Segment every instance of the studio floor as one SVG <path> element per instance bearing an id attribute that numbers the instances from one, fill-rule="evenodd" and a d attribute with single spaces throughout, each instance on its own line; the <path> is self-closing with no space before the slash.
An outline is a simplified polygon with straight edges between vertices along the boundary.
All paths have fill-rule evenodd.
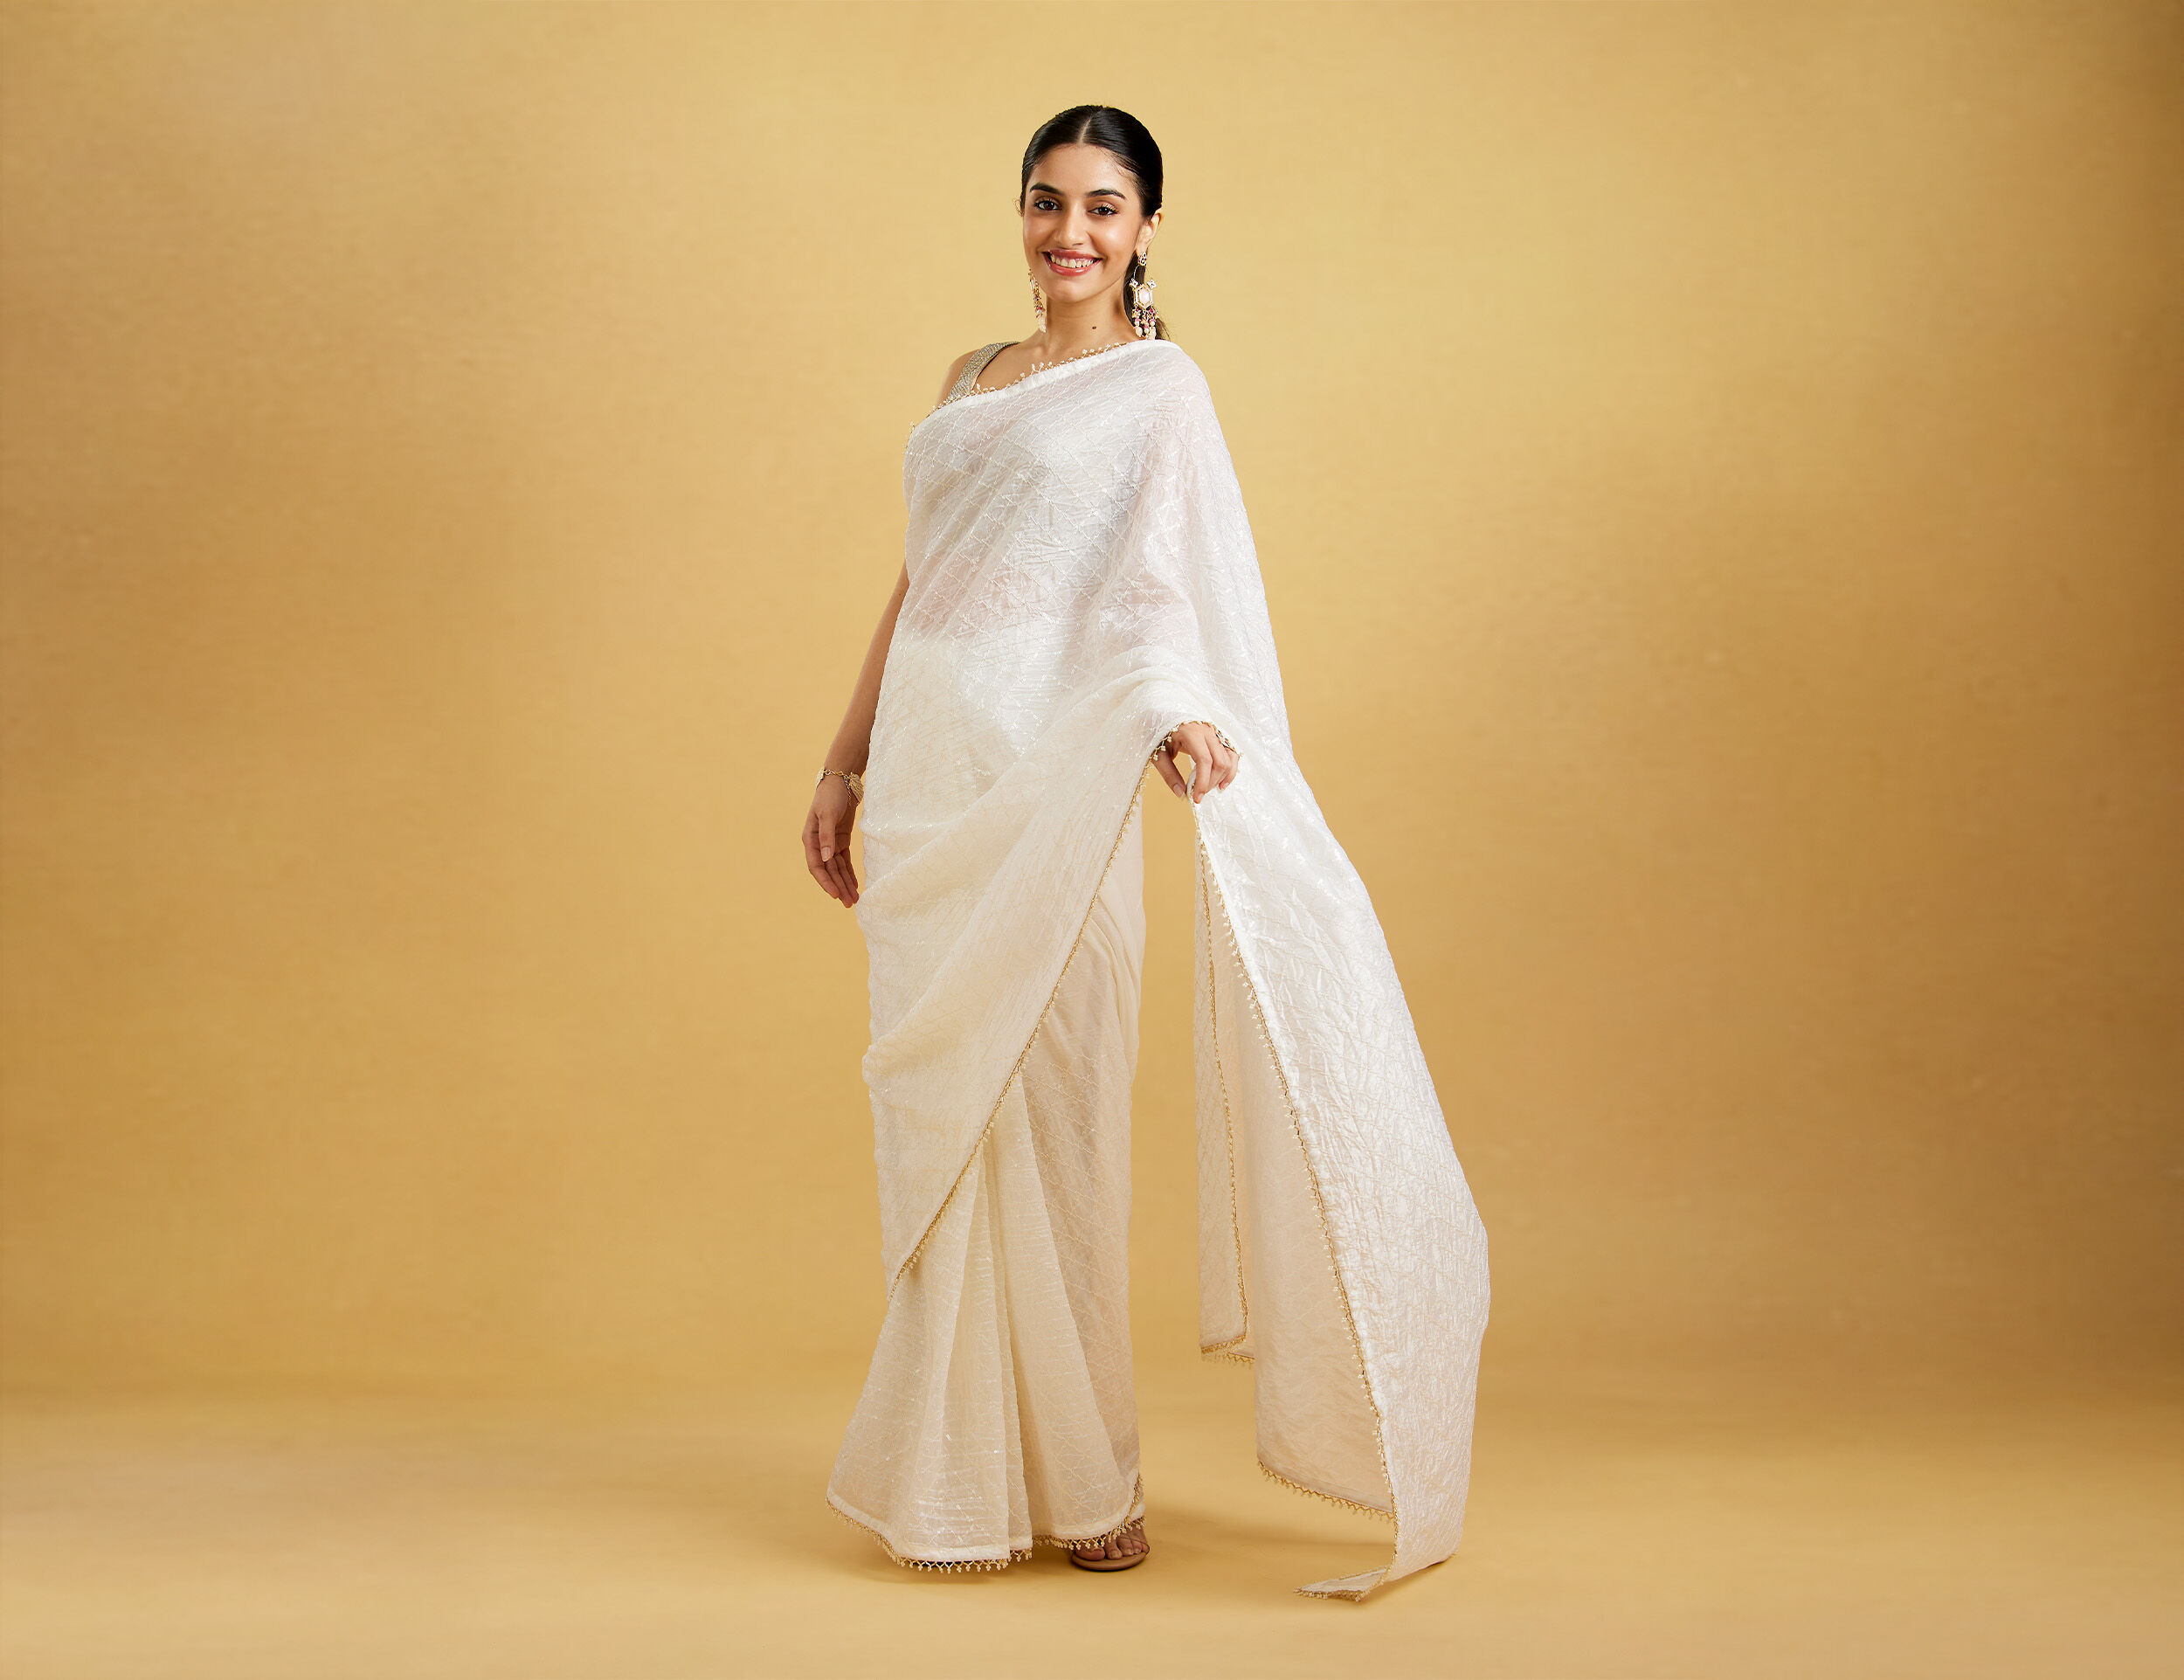
<path id="1" fill-rule="evenodd" d="M 1386 1526 L 1278 1487 L 1253 1467 L 1248 1372 L 1212 1363 L 1139 1372 L 1152 1559 L 1127 1574 L 1085 1574 L 1050 1548 L 1009 1571 L 934 1575 L 895 1566 L 820 1498 L 856 1378 L 667 1410 L 311 1400 L 73 1404 L 18 1397 L 4 1413 L 4 1528 L 0 1530 L 0 1666 L 12 1680 L 705 1680 L 716 1677 L 1480 1677 L 1483 1680 L 1725 1677 L 2168 1677 L 2184 1666 L 2184 1409 L 2157 1380 L 2023 1386 L 1827 1381 L 1724 1373 L 1488 1380 L 1466 1537 L 1458 1556 L 1355 1605 L 1297 1597 L 1296 1585 L 1383 1559 Z"/>

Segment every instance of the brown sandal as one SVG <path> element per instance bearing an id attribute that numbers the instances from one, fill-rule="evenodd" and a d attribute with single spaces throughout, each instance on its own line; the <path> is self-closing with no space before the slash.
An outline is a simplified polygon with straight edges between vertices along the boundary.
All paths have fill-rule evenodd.
<path id="1" fill-rule="evenodd" d="M 1068 1551 L 1069 1561 L 1077 1567 L 1092 1571 L 1110 1572 L 1131 1568 L 1144 1562 L 1150 1554 L 1149 1545 L 1146 1550 L 1115 1558 L 1102 1556 L 1095 1559 L 1087 1559 L 1073 1546 Z M 1142 1530 L 1143 1518 L 1127 1523 L 1118 1533 L 1135 1529 Z M 1089 1545 L 1095 1542 L 1087 1541 L 1079 1544 Z"/>

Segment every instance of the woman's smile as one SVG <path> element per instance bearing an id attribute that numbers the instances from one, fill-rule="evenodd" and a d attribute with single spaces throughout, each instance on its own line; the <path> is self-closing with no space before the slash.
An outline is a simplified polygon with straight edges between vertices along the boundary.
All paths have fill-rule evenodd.
<path id="1" fill-rule="evenodd" d="M 1058 274 L 1073 276 L 1083 274 L 1097 265 L 1099 259 L 1089 253 L 1068 253 L 1049 251 L 1042 253 L 1049 268 Z"/>

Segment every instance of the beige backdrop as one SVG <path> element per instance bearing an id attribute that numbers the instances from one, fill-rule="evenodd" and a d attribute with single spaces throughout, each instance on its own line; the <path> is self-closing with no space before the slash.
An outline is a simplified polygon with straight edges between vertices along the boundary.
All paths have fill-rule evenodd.
<path id="1" fill-rule="evenodd" d="M 2184 570 L 2180 564 L 2180 12 L 2110 6 L 9 6 L 5 11 L 5 1375 L 18 1391 L 707 1392 L 799 1371 L 854 1384 L 881 1310 L 860 939 L 801 868 L 798 823 L 902 550 L 899 449 L 957 352 L 1030 327 L 1013 205 L 1018 152 L 1039 120 L 1085 99 L 1136 112 L 1166 148 L 1171 201 L 1152 268 L 1176 333 L 1210 378 L 1255 524 L 1303 765 L 1378 903 L 1494 1248 L 1489 1372 L 1747 1357 L 1903 1371 L 2125 1365 L 2170 1357 L 2180 1104 Z M 1154 798 L 1134 1255 L 1141 1359 L 1192 1359 L 1186 819 Z"/>

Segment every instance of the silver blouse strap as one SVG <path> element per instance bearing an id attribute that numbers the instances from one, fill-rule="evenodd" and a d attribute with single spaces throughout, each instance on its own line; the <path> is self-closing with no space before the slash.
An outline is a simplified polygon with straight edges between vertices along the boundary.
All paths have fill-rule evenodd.
<path id="1" fill-rule="evenodd" d="M 999 351 L 1010 347 L 1011 340 L 987 344 L 973 353 L 949 391 L 947 400 L 952 400 L 967 393 Z"/>

